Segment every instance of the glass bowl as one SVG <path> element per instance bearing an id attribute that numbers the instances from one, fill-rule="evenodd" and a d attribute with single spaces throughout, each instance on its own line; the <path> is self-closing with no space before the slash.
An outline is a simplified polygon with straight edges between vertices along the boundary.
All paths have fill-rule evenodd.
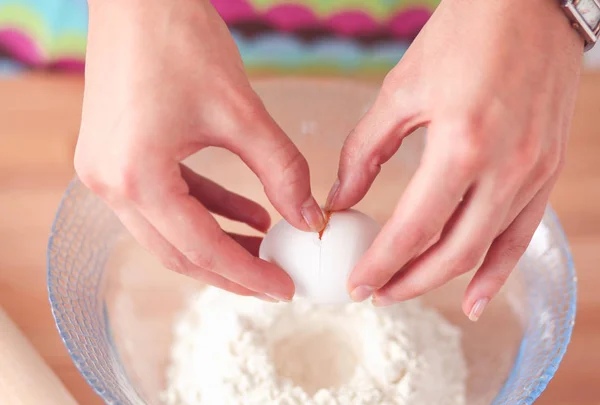
<path id="1" fill-rule="evenodd" d="M 167 270 L 136 244 L 109 209 L 75 178 L 66 192 L 52 228 L 48 249 L 48 287 L 52 310 L 60 334 L 74 362 L 87 381 L 107 404 L 132 405 L 160 405 L 159 396 L 165 385 L 173 323 L 190 299 L 203 286 L 195 281 Z M 469 370 L 467 385 L 467 404 L 530 404 L 539 396 L 555 373 L 568 345 L 575 317 L 576 278 L 566 238 L 555 215 L 549 207 L 525 254 L 498 297 L 494 299 L 478 323 L 470 323 L 460 310 L 462 294 L 470 275 L 466 275 L 424 296 L 425 303 L 435 307 L 463 333 L 462 344 Z M 344 139 L 377 95 L 377 86 L 342 80 L 279 78 L 256 81 L 253 85 L 275 119 L 304 153 L 310 165 L 313 191 L 318 201 L 324 201 L 336 174 L 339 152 Z M 399 151 L 385 166 L 368 194 L 356 207 L 383 224 L 418 165 L 426 134 L 419 130 L 405 141 Z M 237 157 L 224 150 L 208 148 L 186 160 L 193 169 L 230 189 L 257 201 L 269 209 L 274 221 L 280 218 L 266 198 L 259 182 Z M 223 228 L 232 231 L 252 233 L 249 229 L 219 218 Z"/>

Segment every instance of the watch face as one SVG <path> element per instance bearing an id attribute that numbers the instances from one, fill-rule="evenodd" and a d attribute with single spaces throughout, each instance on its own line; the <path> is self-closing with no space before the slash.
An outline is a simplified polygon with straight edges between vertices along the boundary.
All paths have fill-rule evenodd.
<path id="1" fill-rule="evenodd" d="M 565 0 L 563 4 L 563 8 L 566 14 L 571 21 L 574 27 L 585 40 L 585 49 L 587 50 L 591 49 L 598 40 L 600 33 L 600 0 Z"/>
<path id="2" fill-rule="evenodd" d="M 597 0 L 580 0 L 574 2 L 575 7 L 587 24 L 592 30 L 597 30 L 600 23 L 600 2 Z"/>

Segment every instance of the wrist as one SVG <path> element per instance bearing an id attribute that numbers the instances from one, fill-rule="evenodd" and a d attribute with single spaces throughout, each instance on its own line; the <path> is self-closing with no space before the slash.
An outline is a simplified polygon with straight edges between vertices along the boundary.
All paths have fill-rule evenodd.
<path id="1" fill-rule="evenodd" d="M 505 12 L 513 15 L 519 15 L 516 19 L 527 37 L 536 39 L 537 46 L 543 46 L 544 43 L 553 43 L 561 47 L 566 51 L 572 50 L 577 53 L 582 53 L 585 43 L 584 39 L 573 27 L 562 6 L 564 0 L 498 0 Z M 509 25 L 505 29 L 512 29 Z"/>
<path id="2" fill-rule="evenodd" d="M 573 27 L 563 8 L 563 0 L 530 0 L 520 3 L 519 8 L 527 8 L 530 18 L 540 19 L 543 23 L 537 26 L 543 30 L 543 34 L 547 36 L 549 40 L 555 41 L 578 48 L 583 49 L 585 42 L 583 38 Z"/>
<path id="3" fill-rule="evenodd" d="M 98 16 L 114 18 L 118 18 L 122 16 L 140 19 L 144 16 L 153 15 L 160 15 L 167 16 L 172 9 L 178 10 L 178 14 L 193 10 L 193 15 L 208 15 L 213 7 L 210 0 L 181 0 L 177 1 L 169 0 L 87 0 L 90 19 Z"/>
<path id="4" fill-rule="evenodd" d="M 584 40 L 586 50 L 590 50 L 596 43 L 600 41 L 600 2 L 597 0 L 562 0 L 562 7 L 565 14 L 574 30 L 578 32 L 579 36 Z"/>
<path id="5" fill-rule="evenodd" d="M 209 26 L 207 22 L 219 17 L 209 0 L 88 0 L 89 18 L 89 34 L 96 36 L 113 36 L 117 35 L 134 36 L 139 39 L 159 36 L 162 40 L 167 36 L 176 36 L 184 31 L 193 29 L 196 33 L 200 33 Z"/>

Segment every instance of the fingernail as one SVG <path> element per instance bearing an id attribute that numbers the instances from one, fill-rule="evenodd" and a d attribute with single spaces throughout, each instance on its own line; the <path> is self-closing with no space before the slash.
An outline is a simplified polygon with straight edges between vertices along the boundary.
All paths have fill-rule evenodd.
<path id="1" fill-rule="evenodd" d="M 373 296 L 372 304 L 377 307 L 385 307 L 390 306 L 396 303 L 391 297 L 387 296 L 375 296 L 374 298 Z"/>
<path id="2" fill-rule="evenodd" d="M 279 301 L 279 300 L 270 296 L 266 294 L 257 294 L 255 297 L 261 300 L 268 302 L 274 303 L 278 303 Z"/>
<path id="3" fill-rule="evenodd" d="M 489 303 L 489 299 L 487 298 L 482 298 L 478 300 L 477 300 L 475 304 L 473 306 L 468 317 L 471 321 L 475 322 L 479 319 L 488 303 Z"/>
<path id="4" fill-rule="evenodd" d="M 364 301 L 370 297 L 373 293 L 374 289 L 372 287 L 368 286 L 359 286 L 354 289 L 350 294 L 351 299 L 355 302 L 360 302 Z"/>
<path id="5" fill-rule="evenodd" d="M 325 220 L 323 212 L 316 202 L 312 196 L 301 208 L 301 213 L 305 221 L 311 230 L 315 232 L 320 232 L 324 228 L 325 224 Z"/>
<path id="6" fill-rule="evenodd" d="M 290 302 L 291 300 L 291 299 L 277 293 L 272 293 L 274 294 L 269 293 L 265 293 L 264 295 L 270 298 L 279 302 L 281 301 L 286 302 Z"/>
<path id="7" fill-rule="evenodd" d="M 340 187 L 340 183 L 339 179 L 336 179 L 328 195 L 325 206 L 327 211 L 331 206 L 332 206 L 334 201 L 337 196 Z"/>

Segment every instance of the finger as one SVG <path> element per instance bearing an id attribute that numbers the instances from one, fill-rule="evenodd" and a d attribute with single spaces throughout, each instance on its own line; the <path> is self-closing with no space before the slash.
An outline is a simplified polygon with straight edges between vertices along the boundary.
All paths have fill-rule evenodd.
<path id="1" fill-rule="evenodd" d="M 175 170 L 166 167 L 160 170 L 165 181 L 159 183 L 152 181 L 143 185 L 146 193 L 145 198 L 138 201 L 138 210 L 156 229 L 164 237 L 194 265 L 205 270 L 218 274 L 251 290 L 267 294 L 282 300 L 290 300 L 294 293 L 294 285 L 290 277 L 282 270 L 276 266 L 253 256 L 224 232 L 216 221 L 197 199 L 190 195 L 187 183 L 182 178 L 177 164 Z M 149 173 L 148 179 L 158 178 L 159 174 Z"/>
<path id="2" fill-rule="evenodd" d="M 189 189 L 189 193 L 196 198 L 208 210 L 213 213 L 232 220 L 245 223 L 257 230 L 264 232 L 268 231 L 271 221 L 269 213 L 261 206 L 257 203 L 242 196 L 227 190 L 216 183 L 204 177 L 199 175 L 185 165 L 180 164 L 182 178 L 187 182 Z"/>
<path id="3" fill-rule="evenodd" d="M 549 182 L 531 201 L 522 211 L 511 224 L 493 243 L 482 266 L 476 273 L 467 288 L 463 302 L 463 311 L 473 321 L 478 320 L 487 304 L 500 290 L 524 253 L 543 217 L 545 209 L 553 183 Z"/>
<path id="4" fill-rule="evenodd" d="M 251 254 L 256 257 L 260 256 L 259 255 L 259 249 L 262 242 L 263 238 L 253 236 L 236 234 L 234 233 L 227 233 L 231 238 L 243 247 Z"/>
<path id="5" fill-rule="evenodd" d="M 416 297 L 438 287 L 456 277 L 478 267 L 495 237 L 509 208 L 517 189 L 517 180 L 510 181 L 503 175 L 498 174 L 495 178 L 483 181 L 477 184 L 455 220 L 451 221 L 454 225 L 449 229 L 445 229 L 441 241 L 415 260 L 398 274 L 391 282 L 376 293 L 374 298 L 376 303 L 380 305 L 386 305 Z"/>
<path id="6" fill-rule="evenodd" d="M 368 298 L 366 296 L 355 296 L 354 291 L 374 291 L 384 286 L 398 270 L 423 251 L 438 236 L 474 180 L 476 173 L 476 168 L 471 162 L 465 163 L 443 145 L 427 146 L 419 167 L 396 208 L 391 218 L 385 225 L 371 247 L 360 261 L 349 277 L 348 287 L 354 299 L 358 301 Z"/>
<path id="7" fill-rule="evenodd" d="M 160 260 L 165 267 L 182 274 L 186 275 L 204 283 L 239 295 L 250 296 L 254 296 L 258 294 L 254 291 L 250 290 L 219 275 L 194 266 L 178 251 L 158 233 L 154 227 L 149 223 L 133 208 L 122 206 L 115 210 L 115 212 L 123 224 L 142 247 L 147 250 Z"/>
<path id="8" fill-rule="evenodd" d="M 350 208 L 359 202 L 368 191 L 383 165 L 397 152 L 404 138 L 418 126 L 417 118 L 413 108 L 409 108 L 409 103 L 398 100 L 391 104 L 383 91 L 374 104 L 356 126 L 345 142 L 341 153 L 338 172 L 338 177 L 331 190 L 327 199 L 326 210 L 340 210 Z"/>
<path id="9" fill-rule="evenodd" d="M 307 161 L 294 144 L 268 114 L 264 110 L 263 124 L 259 129 L 252 132 L 252 137 L 236 138 L 227 148 L 237 154 L 258 177 L 263 185 L 267 196 L 273 205 L 287 221 L 298 229 L 317 232 L 322 230 L 325 224 L 323 212 L 312 195 L 310 184 L 310 175 Z"/>

